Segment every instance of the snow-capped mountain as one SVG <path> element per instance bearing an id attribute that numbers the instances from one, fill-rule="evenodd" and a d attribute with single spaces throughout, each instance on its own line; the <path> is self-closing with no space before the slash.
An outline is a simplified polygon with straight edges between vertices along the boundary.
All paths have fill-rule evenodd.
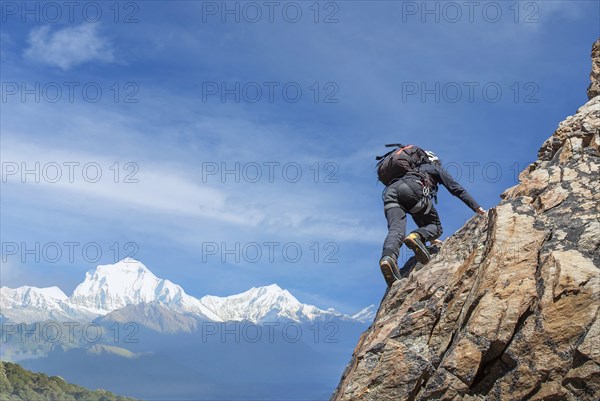
<path id="1" fill-rule="evenodd" d="M 311 321 L 323 317 L 342 317 L 342 314 L 333 310 L 323 310 L 312 305 L 302 304 L 288 291 L 274 284 L 268 286 L 256 288 L 254 287 L 245 292 L 227 297 L 205 296 L 201 298 L 200 302 L 213 311 L 224 321 L 235 321 L 248 320 L 255 323 L 280 320 L 303 321 Z"/>
<path id="2" fill-rule="evenodd" d="M 375 305 L 370 305 L 350 317 L 353 319 L 363 323 L 371 322 L 374 318 L 376 314 Z"/>
<path id="3" fill-rule="evenodd" d="M 158 303 L 166 306 L 178 312 L 192 313 L 213 321 L 222 321 L 219 317 L 206 307 L 197 299 L 186 294 L 183 288 L 167 280 L 158 278 L 140 262 L 131 258 L 127 258 L 115 264 L 100 265 L 93 271 L 87 272 L 84 282 L 78 285 L 69 299 L 71 304 L 81 306 L 97 312 L 101 316 L 129 305 L 136 305 L 144 303 Z"/>
<path id="4" fill-rule="evenodd" d="M 42 321 L 50 319 L 62 321 L 71 320 L 90 320 L 95 315 L 69 305 L 67 295 L 57 287 L 40 288 L 27 286 L 23 286 L 15 289 L 4 287 L 0 288 L 0 314 L 10 321 L 30 323 Z"/>
<path id="5" fill-rule="evenodd" d="M 65 293 L 56 286 L 43 288 L 40 288 L 28 286 L 24 286 L 16 289 L 12 289 L 7 287 L 2 287 L 2 291 L 0 293 L 0 304 L 2 308 L 23 307 L 28 307 L 44 309 L 51 309 L 59 307 L 60 301 L 66 301 L 68 297 Z"/>
<path id="6" fill-rule="evenodd" d="M 303 304 L 288 291 L 274 284 L 263 287 L 253 288 L 243 293 L 225 297 L 207 296 L 198 299 L 185 293 L 182 287 L 167 280 L 158 278 L 140 261 L 131 258 L 127 258 L 114 264 L 100 265 L 95 269 L 87 272 L 84 281 L 76 287 L 70 298 L 57 287 L 42 288 L 30 287 L 21 287 L 14 290 L 3 286 L 0 290 L 0 316 L 9 321 L 29 323 L 51 319 L 62 321 L 88 321 L 111 314 L 111 316 L 131 316 L 132 311 L 136 312 L 151 310 L 143 305 L 153 305 L 160 306 L 159 310 L 161 317 L 171 311 L 178 316 L 165 318 L 164 322 L 185 320 L 186 327 L 192 327 L 185 316 L 204 321 L 222 322 L 247 320 L 256 323 L 283 320 L 303 322 L 329 318 L 336 318 L 364 323 L 372 317 L 372 310 L 367 308 L 352 317 L 330 309 L 324 310 L 312 305 Z M 137 304 L 143 308 L 134 308 Z M 114 311 L 123 311 L 120 315 Z"/>

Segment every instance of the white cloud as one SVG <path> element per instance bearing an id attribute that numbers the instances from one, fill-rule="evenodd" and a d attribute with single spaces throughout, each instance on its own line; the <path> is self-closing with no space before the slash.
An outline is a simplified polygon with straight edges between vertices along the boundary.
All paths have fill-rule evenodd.
<path id="1" fill-rule="evenodd" d="M 24 53 L 25 57 L 32 60 L 58 67 L 64 70 L 67 70 L 77 65 L 93 61 L 97 61 L 110 62 L 114 61 L 113 51 L 108 41 L 100 36 L 98 32 L 98 24 L 84 24 L 77 26 L 64 28 L 51 33 L 51 26 L 43 26 L 34 28 L 30 31 L 28 40 L 29 46 Z"/>
<path id="2" fill-rule="evenodd" d="M 49 200 L 43 189 L 63 194 L 56 201 L 68 204 L 73 202 L 91 204 L 97 207 L 112 207 L 113 212 L 127 216 L 131 209 L 174 218 L 182 222 L 201 218 L 214 225 L 219 222 L 241 228 L 259 229 L 264 233 L 280 234 L 293 232 L 294 236 L 314 238 L 320 237 L 363 242 L 371 242 L 382 235 L 381 229 L 369 227 L 362 221 L 336 209 L 337 204 L 325 195 L 317 198 L 313 190 L 296 186 L 285 191 L 282 187 L 266 186 L 254 191 L 224 186 L 220 187 L 200 183 L 186 172 L 147 161 L 142 162 L 138 172 L 133 177 L 140 182 L 127 184 L 114 181 L 114 159 L 101 155 L 39 146 L 10 138 L 3 139 L 2 156 L 5 165 L 14 164 L 19 172 L 2 177 L 7 181 L 4 189 L 7 196 L 23 182 L 36 191 L 28 196 L 44 204 Z M 82 179 L 82 167 L 88 163 L 96 164 L 102 173 L 99 182 L 88 182 Z M 25 166 L 30 171 L 37 163 L 39 185 L 31 174 L 27 179 L 22 176 Z M 55 165 L 49 171 L 53 178 L 59 170 L 61 179 L 44 180 L 44 171 L 49 165 Z M 74 183 L 66 177 L 71 176 L 65 162 L 78 162 L 73 171 Z M 92 175 L 96 175 L 97 168 L 93 168 Z"/>

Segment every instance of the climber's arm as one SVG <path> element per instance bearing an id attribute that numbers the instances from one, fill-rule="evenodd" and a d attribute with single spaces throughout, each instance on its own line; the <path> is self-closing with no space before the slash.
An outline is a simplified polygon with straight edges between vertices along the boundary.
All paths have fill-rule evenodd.
<path id="1" fill-rule="evenodd" d="M 436 165 L 436 171 L 440 179 L 440 181 L 448 190 L 451 194 L 457 197 L 462 201 L 469 207 L 474 211 L 480 214 L 486 213 L 469 193 L 456 181 L 445 171 L 440 167 Z"/>

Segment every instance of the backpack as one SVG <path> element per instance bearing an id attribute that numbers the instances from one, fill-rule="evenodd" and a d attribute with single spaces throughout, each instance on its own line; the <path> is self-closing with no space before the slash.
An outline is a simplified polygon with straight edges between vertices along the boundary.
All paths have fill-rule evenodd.
<path id="1" fill-rule="evenodd" d="M 424 150 L 414 145 L 389 144 L 385 147 L 394 147 L 397 148 L 381 156 L 376 157 L 378 178 L 384 185 L 388 186 L 395 180 L 402 177 L 408 173 L 414 170 L 421 164 L 428 162 L 428 156 Z"/>

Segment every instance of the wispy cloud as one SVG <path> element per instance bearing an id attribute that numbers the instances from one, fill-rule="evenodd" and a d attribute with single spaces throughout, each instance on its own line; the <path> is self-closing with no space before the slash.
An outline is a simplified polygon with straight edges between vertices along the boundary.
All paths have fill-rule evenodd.
<path id="1" fill-rule="evenodd" d="M 66 70 L 81 64 L 94 61 L 110 62 L 114 61 L 113 49 L 107 39 L 101 37 L 98 31 L 98 24 L 82 24 L 77 26 L 64 28 L 53 32 L 50 26 L 35 27 L 30 31 L 28 41 L 29 47 L 25 50 L 24 55 L 28 59 L 60 68 Z"/>
<path id="2" fill-rule="evenodd" d="M 58 198 L 70 205 L 74 199 L 93 199 L 96 207 L 111 208 L 114 213 L 126 215 L 133 209 L 139 212 L 151 213 L 157 217 L 171 216 L 179 219 L 182 223 L 191 218 L 205 219 L 212 224 L 223 223 L 233 226 L 260 229 L 277 235 L 292 230 L 297 237 L 315 237 L 324 236 L 341 240 L 365 241 L 370 242 L 380 234 L 377 230 L 370 230 L 361 221 L 335 209 L 326 195 L 317 200 L 313 189 L 295 185 L 292 193 L 279 187 L 243 188 L 205 184 L 174 166 L 167 168 L 163 165 L 156 165 L 149 161 L 141 161 L 139 174 L 134 175 L 135 183 L 114 183 L 113 171 L 114 160 L 104 155 L 71 150 L 67 151 L 47 147 L 43 148 L 20 140 L 8 139 L 3 142 L 2 157 L 5 163 L 13 163 L 18 170 L 23 163 L 30 169 L 38 163 L 41 171 L 51 164 L 61 166 L 62 178 L 50 183 L 42 178 L 36 184 L 31 174 L 26 180 L 21 175 L 22 171 L 5 177 L 7 184 L 26 185 L 35 190 L 35 198 L 44 203 L 47 195 L 42 191 L 57 191 L 65 196 Z M 71 182 L 66 178 L 67 170 L 64 164 L 74 162 L 81 166 L 91 163 L 98 165 L 102 172 L 102 179 L 96 182 L 89 182 L 80 177 Z M 252 193 L 252 202 L 239 194 L 240 190 L 246 194 Z M 12 194 L 15 187 L 6 186 L 7 193 Z"/>

